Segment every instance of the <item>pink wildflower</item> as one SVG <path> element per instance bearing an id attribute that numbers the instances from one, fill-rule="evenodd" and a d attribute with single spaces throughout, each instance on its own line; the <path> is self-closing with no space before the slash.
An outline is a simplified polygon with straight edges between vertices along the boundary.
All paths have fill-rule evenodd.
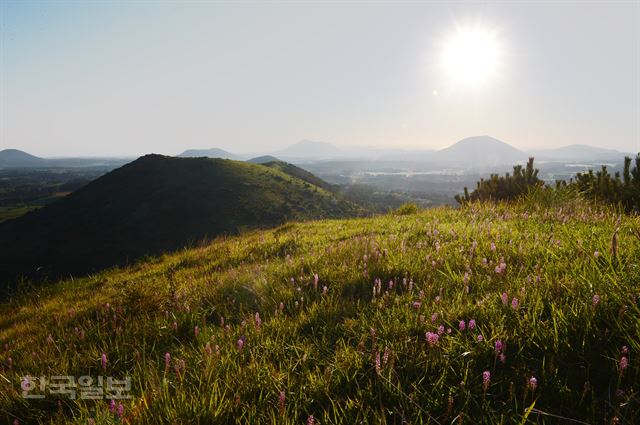
<path id="1" fill-rule="evenodd" d="M 244 335 L 237 340 L 236 347 L 239 352 L 241 352 L 245 344 L 246 337 Z"/>
<path id="2" fill-rule="evenodd" d="M 623 375 L 624 372 L 628 366 L 629 362 L 627 357 L 626 356 L 622 356 L 619 364 L 620 375 Z"/>
<path id="3" fill-rule="evenodd" d="M 426 335 L 427 342 L 428 342 L 430 346 L 434 346 L 438 343 L 439 339 L 439 335 L 436 333 L 431 332 L 427 332 Z"/>
<path id="4" fill-rule="evenodd" d="M 491 374 L 490 371 L 486 370 L 488 371 L 484 371 L 482 375 L 483 377 L 483 389 L 485 393 L 488 389 L 490 385 L 491 378 Z"/>
<path id="5" fill-rule="evenodd" d="M 512 309 L 517 310 L 519 306 L 519 302 L 517 298 L 515 296 L 512 300 L 511 305 Z"/>

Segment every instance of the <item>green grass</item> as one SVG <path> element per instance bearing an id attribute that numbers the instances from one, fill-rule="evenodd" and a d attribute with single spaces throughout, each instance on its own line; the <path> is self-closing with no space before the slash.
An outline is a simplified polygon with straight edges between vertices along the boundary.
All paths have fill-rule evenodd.
<path id="1" fill-rule="evenodd" d="M 28 212 L 37 208 L 39 206 L 31 205 L 25 205 L 19 204 L 21 205 L 0 206 L 0 222 L 13 219 L 22 216 Z"/>
<path id="2" fill-rule="evenodd" d="M 149 260 L 125 269 L 115 269 L 81 279 L 69 279 L 45 288 L 23 288 L 21 294 L 0 306 L 0 350 L 0 419 L 23 423 L 149 423 L 305 423 L 311 414 L 318 423 L 409 423 L 413 424 L 486 423 L 573 423 L 564 418 L 590 423 L 634 423 L 640 412 L 638 354 L 640 350 L 640 240 L 634 231 L 640 227 L 639 217 L 621 216 L 615 211 L 571 199 L 543 209 L 536 199 L 511 205 L 473 204 L 460 209 L 440 208 L 407 215 L 392 214 L 373 218 L 292 223 L 277 228 L 214 241 L 211 245 Z M 50 394 L 43 401 L 23 400 L 18 382 L 25 374 L 132 377 L 132 400 L 125 400 L 122 421 L 109 411 L 108 401 L 71 400 Z M 446 330 L 434 347 L 427 344 L 425 332 L 436 332 L 441 324 Z M 504 363 L 494 351 L 498 339 L 506 345 Z M 629 366 L 620 373 L 623 345 L 628 347 Z M 483 389 L 483 371 L 490 371 L 491 383 Z M 101 369 L 101 353 L 108 357 L 106 372 Z M 382 290 L 374 295 L 374 281 L 379 278 Z M 236 342 L 245 335 L 246 345 L 239 351 Z M 532 376 L 538 380 L 535 390 L 528 384 Z M 506 267 L 502 273 L 495 272 L 503 259 Z M 171 353 L 170 366 L 165 367 L 165 353 Z M 281 391 L 286 396 L 283 407 L 278 402 Z M 615 232 L 617 252 L 610 250 Z M 468 329 L 470 318 L 476 321 L 476 329 Z M 464 332 L 458 329 L 461 319 L 467 324 Z M 507 306 L 500 298 L 506 292 Z"/>
<path id="3" fill-rule="evenodd" d="M 156 155 L 146 155 L 93 181 L 65 197 L 19 219 L 0 224 L 0 291 L 24 274 L 34 279 L 89 273 L 116 265 L 130 264 L 141 257 L 177 250 L 223 234 L 236 234 L 243 230 L 278 226 L 285 222 L 314 219 L 354 217 L 365 213 L 364 209 L 336 194 L 287 173 L 279 168 L 237 161 L 203 158 L 179 158 Z M 300 169 L 283 166 L 292 173 Z"/>

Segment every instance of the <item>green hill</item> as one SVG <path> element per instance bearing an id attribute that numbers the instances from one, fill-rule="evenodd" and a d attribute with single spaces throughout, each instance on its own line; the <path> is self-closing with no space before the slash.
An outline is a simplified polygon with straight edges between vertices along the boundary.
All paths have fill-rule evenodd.
<path id="1" fill-rule="evenodd" d="M 278 160 L 260 163 L 264 166 L 279 170 L 285 173 L 311 184 L 322 188 L 328 191 L 334 191 L 334 187 L 328 183 L 311 173 L 301 168 L 290 163 Z"/>
<path id="2" fill-rule="evenodd" d="M 458 209 L 442 208 L 406 215 L 388 215 L 363 219 L 312 221 L 215 240 L 211 244 L 87 277 L 29 290 L 0 306 L 0 407 L 0 422 L 85 424 L 266 423 L 290 424 L 315 423 L 479 424 L 636 423 L 640 410 L 640 266 L 639 218 L 577 200 L 556 198 L 547 209 L 539 198 L 509 205 L 471 203 Z M 48 394 L 44 400 L 23 399 L 19 384 L 25 375 L 113 376 L 118 379 L 131 378 L 130 400 L 115 400 L 113 413 L 107 400 L 88 400 Z"/>
<path id="3" fill-rule="evenodd" d="M 109 173 L 59 201 L 14 220 L 0 224 L 0 282 L 24 274 L 31 276 L 58 276 L 62 274 L 91 272 L 111 265 L 129 263 L 142 256 L 180 248 L 220 234 L 234 234 L 244 229 L 272 226 L 293 220 L 354 216 L 361 212 L 359 208 L 316 185 L 327 186 L 319 179 L 304 181 L 273 167 L 221 159 L 195 158 L 178 158 L 148 155 Z"/>

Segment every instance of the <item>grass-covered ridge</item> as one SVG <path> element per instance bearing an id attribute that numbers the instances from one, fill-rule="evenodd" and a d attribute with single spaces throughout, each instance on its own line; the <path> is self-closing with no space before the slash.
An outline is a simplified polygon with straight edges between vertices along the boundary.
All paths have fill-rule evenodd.
<path id="1" fill-rule="evenodd" d="M 638 354 L 640 350 L 640 220 L 572 199 L 547 209 L 535 202 L 512 205 L 470 204 L 459 209 L 441 208 L 412 214 L 288 224 L 279 228 L 216 241 L 210 245 L 82 279 L 63 281 L 52 287 L 31 290 L 0 306 L 0 419 L 50 423 L 184 423 L 305 423 L 312 414 L 316 423 L 565 423 L 556 416 L 592 423 L 633 423 L 640 412 Z M 110 412 L 108 401 L 69 400 L 63 397 L 37 401 L 21 399 L 19 381 L 26 375 L 132 376 L 134 399 L 123 402 L 122 417 Z M 105 353 L 105 371 L 100 361 Z"/>
<path id="2" fill-rule="evenodd" d="M 114 265 L 129 264 L 146 255 L 154 255 L 194 245 L 205 239 L 224 234 L 234 234 L 247 229 L 274 227 L 290 220 L 351 217 L 363 213 L 362 208 L 313 183 L 327 184 L 307 172 L 306 179 L 315 178 L 311 184 L 287 171 L 300 170 L 293 166 L 270 167 L 238 161 L 206 158 L 179 158 L 156 155 L 146 155 L 93 181 L 62 199 L 17 219 L 0 223 L 0 297 L 6 281 L 14 281 L 25 275 L 34 279 L 92 272 Z"/>

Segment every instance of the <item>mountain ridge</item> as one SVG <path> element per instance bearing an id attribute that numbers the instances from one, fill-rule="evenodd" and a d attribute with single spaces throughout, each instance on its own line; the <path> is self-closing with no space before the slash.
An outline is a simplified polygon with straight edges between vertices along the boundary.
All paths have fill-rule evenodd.
<path id="1" fill-rule="evenodd" d="M 178 158 L 152 154 L 144 156 L 97 179 L 60 200 L 18 218 L 0 223 L 0 271 L 8 271 L 6 279 L 23 273 L 33 275 L 34 270 L 42 267 L 42 274 L 85 273 L 132 261 L 145 255 L 155 255 L 223 234 L 234 234 L 246 229 L 273 226 L 284 222 L 320 218 L 348 217 L 362 214 L 362 209 L 321 187 L 283 171 L 283 167 L 272 167 L 231 160 L 203 158 Z"/>

